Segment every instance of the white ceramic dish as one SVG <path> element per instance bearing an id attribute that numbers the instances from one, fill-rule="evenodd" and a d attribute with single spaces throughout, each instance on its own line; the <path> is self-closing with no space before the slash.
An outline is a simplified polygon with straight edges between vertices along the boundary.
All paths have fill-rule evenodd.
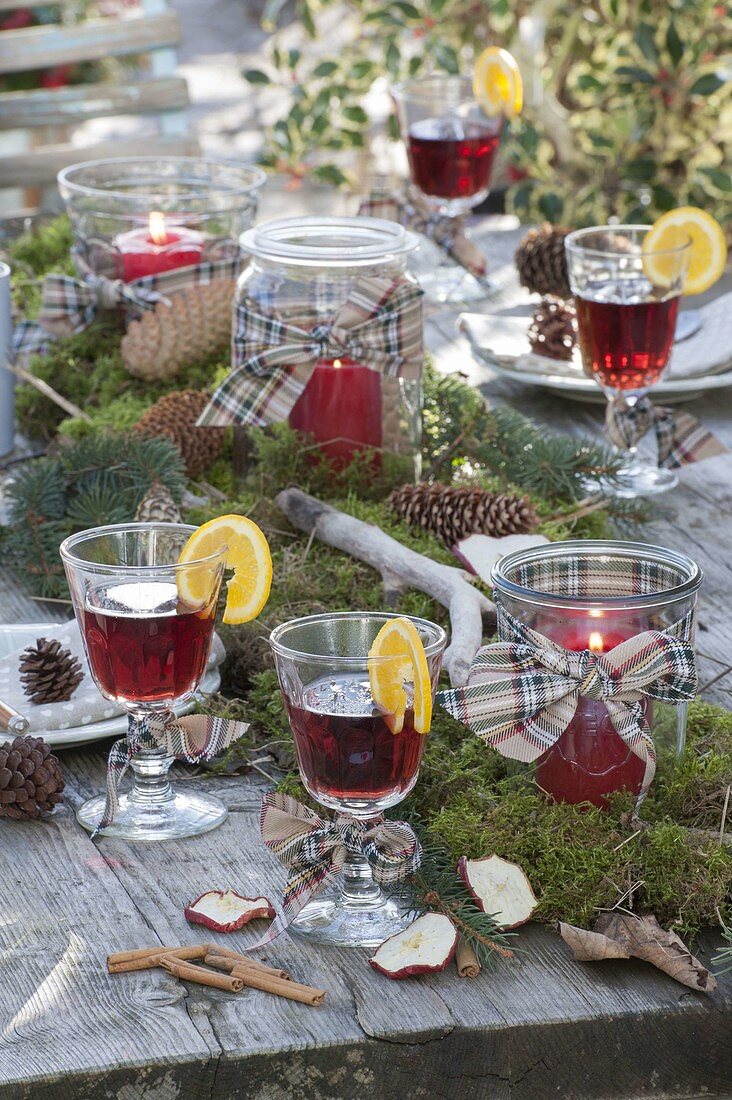
<path id="1" fill-rule="evenodd" d="M 56 748 L 72 747 L 112 737 L 123 736 L 127 730 L 127 717 L 123 713 L 111 718 L 77 727 L 71 727 L 61 730 L 32 730 L 32 736 L 42 736 L 48 744 Z M 0 658 L 33 643 L 51 626 L 59 624 L 37 623 L 0 625 Z M 207 671 L 200 688 L 202 693 L 212 693 L 219 689 L 221 679 L 218 667 Z M 180 715 L 191 712 L 194 705 L 192 700 L 174 710 Z M 0 740 L 4 736 L 0 730 Z"/>

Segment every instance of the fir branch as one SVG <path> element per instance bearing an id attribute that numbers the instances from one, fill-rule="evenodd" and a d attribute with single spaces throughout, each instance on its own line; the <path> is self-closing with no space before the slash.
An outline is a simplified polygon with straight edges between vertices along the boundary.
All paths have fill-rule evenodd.
<path id="1" fill-rule="evenodd" d="M 711 961 L 716 975 L 724 974 L 732 971 L 732 926 L 724 923 L 718 909 L 717 914 L 720 921 L 722 934 L 728 946 L 719 949 Z"/>

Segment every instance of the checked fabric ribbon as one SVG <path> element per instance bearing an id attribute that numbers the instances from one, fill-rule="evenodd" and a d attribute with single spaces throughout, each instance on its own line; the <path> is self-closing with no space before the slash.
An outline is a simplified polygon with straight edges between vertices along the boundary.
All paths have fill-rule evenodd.
<path id="1" fill-rule="evenodd" d="M 358 820 L 341 814 L 334 820 L 323 819 L 292 797 L 278 792 L 268 792 L 263 796 L 260 823 L 261 836 L 265 844 L 285 866 L 289 874 L 283 897 L 283 921 L 270 929 L 266 940 L 272 939 L 287 927 L 311 898 L 328 886 L 343 869 L 348 852 L 365 857 L 378 884 L 385 886 L 403 881 L 419 867 L 421 860 L 421 847 L 415 834 L 407 822 L 386 820 L 381 816 L 368 820 Z"/>
<path id="2" fill-rule="evenodd" d="M 614 445 L 624 451 L 632 449 L 651 428 L 655 431 L 658 448 L 658 463 L 659 467 L 676 468 L 727 453 L 728 449 L 692 415 L 686 412 L 652 404 L 648 397 L 642 397 L 632 405 L 621 399 L 607 403 L 606 426 L 608 436 Z"/>
<path id="3" fill-rule="evenodd" d="M 655 774 L 656 753 L 645 715 L 647 698 L 675 704 L 695 698 L 697 679 L 694 649 L 688 641 L 655 630 L 644 631 L 600 655 L 589 650 L 569 651 L 501 610 L 501 616 L 513 635 L 513 640 L 496 642 L 479 650 L 465 686 L 437 693 L 440 704 L 504 756 L 531 763 L 553 746 L 570 723 L 582 697 L 603 701 L 617 734 L 645 766 L 641 794 L 645 794 Z"/>
<path id="4" fill-rule="evenodd" d="M 376 276 L 359 278 L 342 304 L 336 307 L 329 321 L 315 320 L 318 312 L 312 300 L 295 303 L 288 294 L 281 309 L 315 318 L 312 325 L 281 319 L 275 301 L 270 315 L 258 311 L 262 306 L 249 299 L 239 302 L 235 310 L 233 342 L 233 370 L 216 391 L 198 421 L 198 426 L 225 426 L 231 424 L 259 426 L 285 420 L 308 383 L 319 359 L 349 358 L 388 377 L 419 378 L 423 364 L 422 291 L 411 282 L 401 278 Z"/>
<path id="5" fill-rule="evenodd" d="M 170 756 L 193 764 L 211 759 L 234 741 L 246 733 L 249 724 L 208 715 L 193 715 L 177 718 L 169 711 L 140 719 L 130 715 L 127 736 L 114 743 L 109 753 L 106 790 L 106 802 L 102 817 L 93 834 L 92 839 L 103 829 L 113 822 L 119 807 L 119 785 L 135 753 L 145 749 L 162 749 Z"/>

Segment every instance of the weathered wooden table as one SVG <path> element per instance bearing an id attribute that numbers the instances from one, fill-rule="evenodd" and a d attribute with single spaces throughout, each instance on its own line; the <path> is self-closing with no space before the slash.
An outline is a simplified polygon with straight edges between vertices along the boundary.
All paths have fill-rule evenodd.
<path id="1" fill-rule="evenodd" d="M 182 906 L 207 888 L 231 885 L 246 894 L 273 890 L 283 881 L 282 868 L 260 844 L 257 823 L 261 786 L 247 777 L 216 780 L 178 778 L 216 792 L 231 810 L 226 824 L 205 837 L 154 847 L 90 839 L 73 818 L 76 804 L 103 786 L 106 745 L 61 752 L 68 781 L 66 807 L 47 821 L 25 828 L 10 824 L 0 827 L 0 1027 L 0 1100 L 361 1100 L 438 1100 L 585 1100 L 732 1096 L 732 975 L 722 979 L 711 997 L 691 992 L 640 962 L 578 966 L 552 929 L 537 926 L 522 931 L 523 960 L 470 982 L 450 971 L 434 978 L 391 984 L 366 964 L 367 952 L 308 947 L 283 935 L 269 956 L 328 993 L 324 1006 L 315 1009 L 250 990 L 236 996 L 182 984 L 157 970 L 109 977 L 104 966 L 108 952 L 147 945 L 205 941 L 205 932 L 185 923 Z M 681 485 L 663 503 L 662 515 L 643 536 L 692 553 L 707 573 L 699 611 L 702 679 L 707 697 L 732 707 L 729 534 L 732 529 L 731 463 L 728 456 L 683 472 Z M 454 327 L 456 308 L 435 311 L 428 322 L 428 339 L 442 370 L 461 369 L 491 397 L 505 399 L 552 426 L 598 431 L 601 410 L 500 381 L 486 368 L 476 365 Z M 732 445 L 730 393 L 719 391 L 693 408 Z M 54 616 L 6 587 L 0 594 L 0 614 L 29 622 Z M 509 261 L 518 234 L 500 227 L 486 236 L 493 253 Z M 527 301 L 506 268 L 507 288 L 493 308 L 524 309 Z M 700 944 L 704 956 L 720 941 L 710 936 Z M 244 947 L 248 937 L 239 932 L 226 941 Z"/>

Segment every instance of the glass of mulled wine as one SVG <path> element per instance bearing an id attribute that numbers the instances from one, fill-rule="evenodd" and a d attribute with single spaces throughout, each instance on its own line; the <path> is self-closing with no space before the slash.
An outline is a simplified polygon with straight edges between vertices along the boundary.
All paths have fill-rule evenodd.
<path id="1" fill-rule="evenodd" d="M 367 656 L 379 631 L 393 615 L 367 612 L 347 612 L 310 616 L 285 623 L 274 630 L 270 640 L 289 723 L 293 733 L 300 777 L 307 791 L 319 804 L 344 816 L 364 820 L 376 818 L 403 800 L 416 784 L 426 736 L 415 731 L 413 708 L 408 706 L 400 733 L 392 733 L 388 718 L 375 704 L 370 689 L 369 662 L 395 658 Z M 397 898 L 387 896 L 373 880 L 368 862 L 360 851 L 348 852 L 340 889 L 330 890 L 305 906 L 290 928 L 325 943 L 347 946 L 376 946 L 404 925 L 406 916 Z M 446 641 L 445 631 L 427 620 L 413 618 L 424 646 L 434 695 Z M 409 701 L 410 684 L 405 685 Z"/>
<path id="2" fill-rule="evenodd" d="M 611 404 L 618 403 L 630 409 L 663 377 L 668 365 L 691 247 L 689 237 L 681 238 L 675 248 L 651 251 L 644 246 L 649 226 L 619 225 L 584 229 L 569 234 L 565 241 L 570 285 L 575 298 L 580 346 L 585 373 L 599 384 Z M 625 452 L 625 461 L 617 481 L 602 487 L 611 493 L 630 498 L 662 492 L 676 486 L 679 477 L 672 471 L 648 465 L 639 459 L 636 446 Z"/>
<path id="3" fill-rule="evenodd" d="M 60 550 L 91 674 L 101 694 L 126 710 L 131 727 L 155 715 L 170 715 L 172 710 L 191 697 L 204 677 L 212 644 L 217 602 L 226 556 L 226 546 L 207 558 L 179 565 L 178 558 L 195 527 L 170 523 L 135 523 L 94 528 L 72 535 L 61 544 Z M 129 761 L 136 780 L 131 791 L 120 796 L 118 813 L 101 834 L 132 840 L 160 840 L 197 835 L 218 826 L 226 817 L 226 808 L 219 800 L 204 794 L 174 792 L 167 773 L 174 758 L 161 748 L 139 748 Z M 91 832 L 98 827 L 105 805 L 105 794 L 87 800 L 77 812 L 78 821 Z M 192 604 L 191 590 L 202 594 Z"/>
<path id="4" fill-rule="evenodd" d="M 406 147 L 412 187 L 423 204 L 434 214 L 454 218 L 467 213 L 485 199 L 489 192 L 492 168 L 499 146 L 504 123 L 503 116 L 487 117 L 474 96 L 471 78 L 443 74 L 419 78 L 396 85 L 392 89 L 401 135 Z M 451 296 L 446 289 L 442 294 L 438 289 L 436 296 L 444 301 Z M 420 272 L 420 281 L 424 282 L 426 273 Z M 459 297 L 459 287 L 454 287 L 455 294 Z"/>

